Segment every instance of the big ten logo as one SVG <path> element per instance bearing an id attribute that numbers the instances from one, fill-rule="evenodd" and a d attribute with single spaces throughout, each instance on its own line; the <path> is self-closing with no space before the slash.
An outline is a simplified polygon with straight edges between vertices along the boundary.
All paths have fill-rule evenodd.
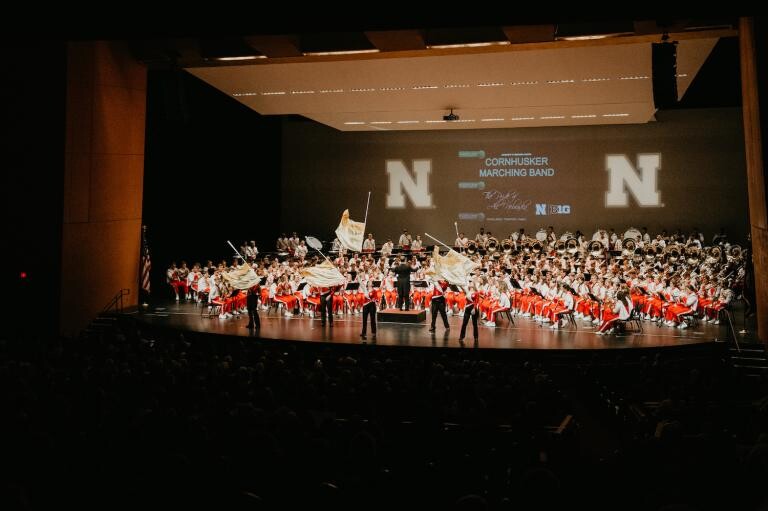
<path id="1" fill-rule="evenodd" d="M 429 190 L 429 176 L 431 172 L 431 159 L 413 159 L 412 164 L 413 172 L 409 171 L 403 160 L 386 160 L 386 171 L 389 177 L 389 190 L 385 200 L 387 209 L 405 208 L 405 200 L 406 194 L 414 208 L 434 208 L 432 196 Z"/>
<path id="2" fill-rule="evenodd" d="M 571 211 L 570 205 L 564 204 L 553 204 L 549 206 L 549 214 L 555 215 L 556 214 L 570 214 L 570 209 Z"/>
<path id="3" fill-rule="evenodd" d="M 641 207 L 659 207 L 663 206 L 660 201 L 660 193 L 657 187 L 657 176 L 660 169 L 661 154 L 637 154 L 637 171 L 626 155 L 606 155 L 606 169 L 609 174 L 609 187 L 605 197 L 605 207 L 629 207 L 628 190 Z"/>
<path id="4" fill-rule="evenodd" d="M 537 203 L 535 206 L 535 214 L 538 215 L 547 215 L 547 204 L 543 203 L 544 204 Z"/>

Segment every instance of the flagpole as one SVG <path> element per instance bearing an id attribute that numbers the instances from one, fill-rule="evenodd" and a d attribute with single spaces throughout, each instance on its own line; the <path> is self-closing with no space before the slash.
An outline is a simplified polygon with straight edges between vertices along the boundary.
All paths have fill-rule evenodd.
<path id="1" fill-rule="evenodd" d="M 441 241 L 436 238 L 425 232 L 425 235 L 436 241 L 445 247 L 450 251 L 451 250 L 453 250 L 454 249 L 450 247 Z"/>
<path id="2" fill-rule="evenodd" d="M 456 232 L 457 238 L 459 238 L 459 232 L 456 220 L 454 223 Z"/>
<path id="3" fill-rule="evenodd" d="M 367 224 L 367 217 L 369 209 L 370 199 L 371 193 L 369 190 L 368 195 L 367 203 L 364 221 L 364 225 Z"/>
<path id="4" fill-rule="evenodd" d="M 227 242 L 230 246 L 240 258 L 243 262 L 244 264 L 246 261 L 245 257 L 244 259 L 243 257 L 231 243 L 228 239 Z"/>

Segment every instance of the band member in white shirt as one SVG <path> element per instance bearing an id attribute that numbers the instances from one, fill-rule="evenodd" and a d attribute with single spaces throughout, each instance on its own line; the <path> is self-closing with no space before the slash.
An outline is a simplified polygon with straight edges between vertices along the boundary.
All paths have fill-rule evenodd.
<path id="1" fill-rule="evenodd" d="M 456 239 L 454 246 L 455 249 L 460 252 L 466 249 L 467 245 L 469 241 L 467 237 L 466 237 L 464 233 L 459 233 L 458 237 Z"/>
<path id="2" fill-rule="evenodd" d="M 405 250 L 409 250 L 412 242 L 412 237 L 405 228 L 399 239 L 398 244 L 401 248 Z"/>
<path id="3" fill-rule="evenodd" d="M 301 240 L 296 248 L 295 253 L 295 257 L 300 258 L 305 258 L 308 252 L 308 249 L 304 240 Z"/>
<path id="4" fill-rule="evenodd" d="M 417 235 L 415 240 L 413 240 L 411 246 L 411 250 L 412 252 L 416 251 L 420 251 L 423 249 L 422 245 L 422 241 L 420 237 L 420 235 Z"/>
<path id="5" fill-rule="evenodd" d="M 362 252 L 374 252 L 376 247 L 376 243 L 372 233 L 369 233 L 367 238 L 363 241 Z"/>
<path id="6" fill-rule="evenodd" d="M 391 256 L 394 246 L 394 245 L 391 239 L 389 239 L 382 245 L 381 252 L 382 258 L 387 258 Z"/>

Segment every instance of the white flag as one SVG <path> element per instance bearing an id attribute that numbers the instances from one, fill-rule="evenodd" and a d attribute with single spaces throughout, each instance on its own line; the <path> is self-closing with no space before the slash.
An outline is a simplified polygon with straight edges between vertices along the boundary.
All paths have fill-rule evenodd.
<path id="1" fill-rule="evenodd" d="M 339 271 L 339 270 L 328 261 L 324 261 L 324 262 L 313 267 L 304 268 L 300 270 L 301 274 L 310 285 L 320 287 L 329 287 L 343 285 L 347 282 L 344 277 Z"/>
<path id="2" fill-rule="evenodd" d="M 434 251 L 435 269 L 435 273 L 438 278 L 445 280 L 451 284 L 455 285 L 468 286 L 470 272 L 479 267 L 479 263 L 474 262 L 468 258 L 451 249 L 445 256 L 439 256 L 439 249 L 436 245 Z"/>
<path id="3" fill-rule="evenodd" d="M 339 225 L 335 232 L 338 239 L 345 248 L 352 251 L 361 252 L 364 236 L 365 224 L 351 220 L 349 217 L 349 212 L 347 208 L 343 214 Z"/>
<path id="4" fill-rule="evenodd" d="M 240 268 L 227 272 L 223 272 L 222 275 L 235 289 L 239 289 L 241 290 L 248 289 L 260 282 L 260 278 L 249 264 L 243 264 Z"/>

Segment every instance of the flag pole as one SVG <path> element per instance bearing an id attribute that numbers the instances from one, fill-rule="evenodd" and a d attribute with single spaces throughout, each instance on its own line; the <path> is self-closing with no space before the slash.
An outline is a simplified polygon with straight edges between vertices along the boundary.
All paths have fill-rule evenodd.
<path id="1" fill-rule="evenodd" d="M 365 216 L 364 220 L 364 224 L 367 224 L 367 217 L 369 209 L 370 199 L 371 193 L 369 190 L 368 195 L 368 197 L 367 202 Z"/>
<path id="2" fill-rule="evenodd" d="M 441 241 L 436 238 L 425 232 L 425 235 L 436 241 L 448 249 L 449 251 L 453 249 Z"/>
<path id="3" fill-rule="evenodd" d="M 457 238 L 459 238 L 459 232 L 457 223 L 456 221 L 454 222 Z"/>
<path id="4" fill-rule="evenodd" d="M 239 258 L 243 260 L 243 264 L 244 263 L 248 262 L 246 260 L 231 243 L 228 239 L 227 242 L 230 246 L 235 252 L 239 257 Z"/>

